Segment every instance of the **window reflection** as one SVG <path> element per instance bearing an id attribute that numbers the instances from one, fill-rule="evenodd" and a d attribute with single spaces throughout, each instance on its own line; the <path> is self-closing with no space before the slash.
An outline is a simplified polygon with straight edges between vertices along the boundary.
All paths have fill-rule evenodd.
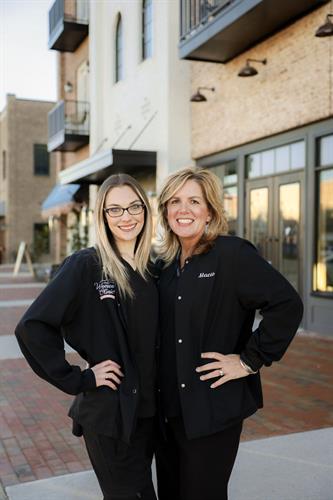
<path id="1" fill-rule="evenodd" d="M 302 168 L 305 168 L 305 141 L 302 140 L 294 143 L 271 149 L 247 156 L 246 163 L 246 178 L 254 178 Z"/>
<path id="2" fill-rule="evenodd" d="M 333 168 L 319 172 L 319 198 L 317 220 L 317 229 L 318 233 L 317 248 L 317 260 L 314 271 L 315 290 L 325 292 L 333 292 Z"/>
<path id="3" fill-rule="evenodd" d="M 238 203 L 237 174 L 237 167 L 235 161 L 231 161 L 224 164 L 215 166 L 209 169 L 220 178 L 223 186 L 223 197 L 224 207 L 229 227 L 229 234 L 233 235 L 237 234 Z"/>

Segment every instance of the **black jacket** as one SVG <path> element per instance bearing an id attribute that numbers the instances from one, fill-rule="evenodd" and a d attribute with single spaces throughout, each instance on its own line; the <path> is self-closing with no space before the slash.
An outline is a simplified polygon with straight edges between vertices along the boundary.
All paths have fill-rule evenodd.
<path id="1" fill-rule="evenodd" d="M 102 273 L 95 249 L 89 248 L 78 252 L 66 259 L 54 278 L 26 312 L 17 327 L 15 333 L 22 352 L 33 370 L 41 377 L 63 391 L 76 396 L 68 414 L 76 424 L 73 428 L 75 434 L 80 435 L 80 426 L 93 428 L 98 433 L 115 437 L 129 442 L 131 433 L 134 428 L 139 396 L 139 378 L 137 368 L 131 356 L 126 334 L 126 324 L 125 309 L 119 297 L 115 284 L 111 281 L 102 280 Z M 63 338 L 91 367 L 109 358 L 121 365 L 124 376 L 117 392 L 105 386 L 96 388 L 95 378 L 91 368 L 81 371 L 80 367 L 71 365 L 65 359 Z"/>
<path id="2" fill-rule="evenodd" d="M 303 306 L 299 296 L 286 279 L 258 254 L 252 244 L 238 237 L 222 236 L 217 238 L 213 248 L 206 253 L 192 257 L 178 278 L 176 294 L 174 298 L 176 358 L 179 396 L 184 423 L 188 439 L 215 433 L 254 413 L 263 404 L 260 377 L 259 373 L 243 378 L 230 381 L 215 389 L 210 389 L 210 381 L 201 381 L 195 368 L 210 361 L 200 358 L 201 353 L 213 351 L 225 354 L 240 353 L 243 360 L 255 370 L 264 365 L 268 366 L 281 358 L 296 332 L 302 317 Z M 159 287 L 160 291 L 160 306 L 162 315 L 167 292 L 177 273 L 176 261 L 161 271 Z M 256 330 L 252 332 L 256 308 L 260 310 L 263 318 Z"/>

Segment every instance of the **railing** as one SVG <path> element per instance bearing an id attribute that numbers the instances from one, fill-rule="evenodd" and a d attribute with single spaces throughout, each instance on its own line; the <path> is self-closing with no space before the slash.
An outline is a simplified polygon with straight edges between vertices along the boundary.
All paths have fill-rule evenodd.
<path id="1" fill-rule="evenodd" d="M 49 138 L 51 138 L 63 131 L 67 134 L 78 135 L 89 135 L 89 103 L 80 101 L 67 100 L 65 101 L 61 101 L 49 112 L 48 119 L 48 124 Z"/>
<path id="2" fill-rule="evenodd" d="M 89 5 L 88 0 L 73 0 L 66 2 L 66 10 L 65 7 L 65 0 L 55 0 L 49 12 L 49 37 L 52 34 L 60 22 L 67 21 L 74 22 L 82 24 L 88 24 L 89 20 Z"/>
<path id="3" fill-rule="evenodd" d="M 234 2 L 236 0 L 181 0 L 180 9 L 181 7 L 180 18 L 180 32 L 181 40 L 185 39 L 195 31 L 211 20 L 222 10 L 228 5 Z"/>

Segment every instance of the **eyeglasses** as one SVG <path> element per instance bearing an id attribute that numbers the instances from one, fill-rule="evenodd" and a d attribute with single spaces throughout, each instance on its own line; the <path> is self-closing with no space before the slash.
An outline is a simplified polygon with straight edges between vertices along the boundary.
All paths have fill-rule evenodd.
<path id="1" fill-rule="evenodd" d="M 123 215 L 126 210 L 130 215 L 138 215 L 144 211 L 145 205 L 137 203 L 130 206 L 126 208 L 118 207 L 114 207 L 106 208 L 102 209 L 111 217 L 119 217 Z"/>

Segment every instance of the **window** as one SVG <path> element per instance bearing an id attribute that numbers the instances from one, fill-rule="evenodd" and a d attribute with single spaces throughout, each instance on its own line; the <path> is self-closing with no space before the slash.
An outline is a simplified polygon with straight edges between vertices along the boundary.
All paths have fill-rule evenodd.
<path id="1" fill-rule="evenodd" d="M 35 223 L 33 230 L 33 252 L 35 260 L 38 260 L 39 257 L 44 254 L 48 254 L 50 251 L 49 227 L 48 223 Z"/>
<path id="2" fill-rule="evenodd" d="M 48 176 L 49 174 L 49 154 L 47 150 L 47 145 L 43 144 L 34 144 L 34 152 L 33 150 L 34 158 L 34 175 Z"/>
<path id="3" fill-rule="evenodd" d="M 314 267 L 314 291 L 324 293 L 333 293 L 333 134 L 319 139 L 317 146 L 318 165 L 316 169 L 317 181 L 317 200 L 316 223 L 316 255 Z"/>
<path id="4" fill-rule="evenodd" d="M 152 57 L 152 51 L 153 31 L 152 8 L 152 0 L 144 0 L 142 10 L 142 59 L 146 59 Z"/>
<path id="5" fill-rule="evenodd" d="M 115 65 L 115 81 L 117 82 L 123 79 L 123 42 L 122 25 L 122 21 L 121 16 L 119 13 L 116 29 L 116 42 Z"/>
<path id="6" fill-rule="evenodd" d="M 249 155 L 247 158 L 246 167 L 246 178 L 253 178 L 270 175 L 300 169 L 305 167 L 305 143 L 303 140 L 294 143 L 275 148 Z"/>
<path id="7" fill-rule="evenodd" d="M 237 234 L 238 203 L 237 176 L 237 169 L 235 161 L 231 161 L 222 165 L 214 166 L 209 169 L 214 173 L 221 179 L 223 187 L 223 201 L 224 207 L 226 214 L 229 227 L 229 234 L 233 235 Z"/>

